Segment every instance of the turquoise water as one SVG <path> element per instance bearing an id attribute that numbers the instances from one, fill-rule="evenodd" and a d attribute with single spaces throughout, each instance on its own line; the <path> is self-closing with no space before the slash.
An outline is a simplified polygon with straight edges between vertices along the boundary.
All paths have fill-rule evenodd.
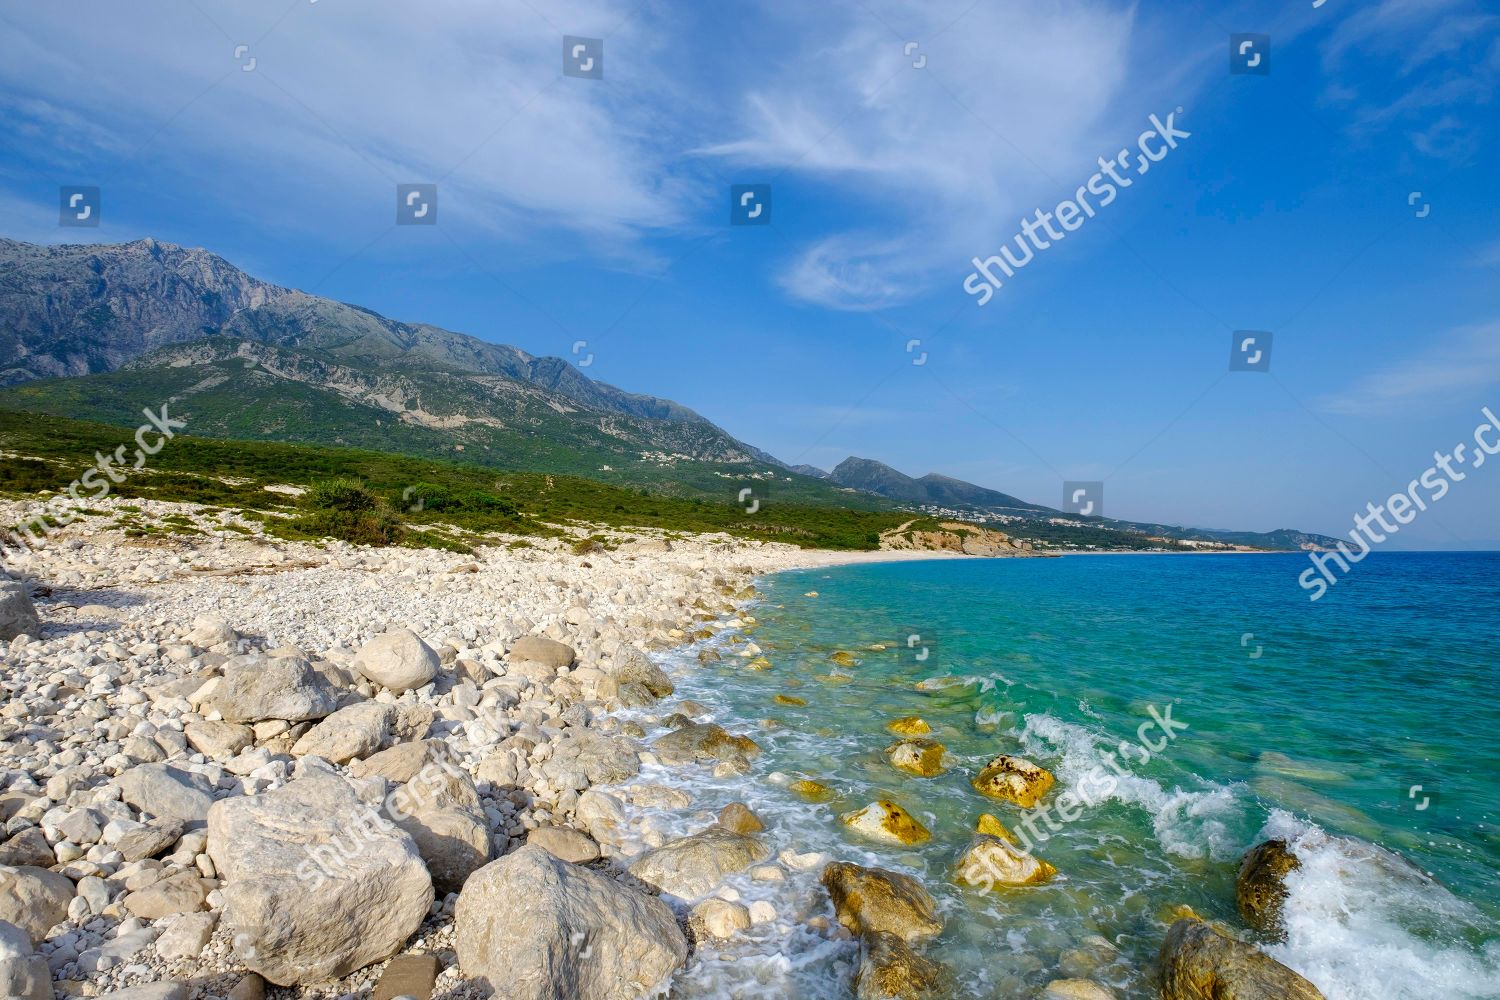
<path id="1" fill-rule="evenodd" d="M 729 645 L 722 663 L 682 670 L 685 694 L 705 700 L 725 719 L 771 720 L 751 733 L 765 748 L 755 805 L 795 831 L 797 850 L 820 850 L 918 873 L 939 897 L 950 927 L 930 952 L 954 968 L 971 998 L 1029 996 L 1052 978 L 1089 975 L 1133 999 L 1157 996 L 1146 972 L 1178 904 L 1236 925 L 1233 876 L 1242 851 L 1271 833 L 1293 839 L 1304 867 L 1290 882 L 1287 941 L 1268 948 L 1336 1000 L 1500 997 L 1500 614 L 1500 555 L 1395 555 L 1373 556 L 1316 604 L 1295 584 L 1304 556 L 1125 556 L 897 563 L 788 573 L 764 580 L 750 633 L 772 668 L 753 672 Z M 1024 812 L 974 793 L 968 781 L 995 753 L 1021 754 L 1056 773 L 1059 790 L 1078 787 L 1115 752 L 1112 790 L 1032 848 L 1061 873 L 1048 885 L 980 894 L 951 885 L 949 876 L 980 812 L 990 812 L 1015 831 Z M 948 749 L 948 772 L 931 780 L 906 776 L 885 762 L 886 722 L 909 714 L 925 718 Z M 906 849 L 860 841 L 836 817 L 879 798 L 894 799 L 933 831 L 930 842 Z M 785 995 L 820 995 L 843 970 L 849 956 L 824 950 L 792 963 Z M 839 796 L 828 804 L 807 804 L 781 785 L 802 776 L 825 783 Z M 1166 707 L 1185 728 L 1165 742 L 1159 727 L 1143 733 L 1154 752 L 1142 753 L 1138 729 Z M 856 665 L 841 667 L 829 658 L 838 649 L 854 654 Z M 1408 858 L 1431 879 L 1360 840 Z M 777 693 L 806 700 L 806 707 L 776 703 Z M 712 791 L 727 799 L 737 793 L 731 782 Z"/>

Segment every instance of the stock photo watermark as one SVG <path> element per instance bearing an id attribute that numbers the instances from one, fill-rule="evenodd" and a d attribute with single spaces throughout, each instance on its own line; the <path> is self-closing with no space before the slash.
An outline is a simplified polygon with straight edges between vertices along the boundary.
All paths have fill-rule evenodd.
<path id="1" fill-rule="evenodd" d="M 1100 481 L 1069 481 L 1064 483 L 1062 508 L 1065 512 L 1082 516 L 1103 516 L 1103 505 L 1104 483 Z"/>
<path id="2" fill-rule="evenodd" d="M 87 501 L 98 501 L 109 495 L 114 485 L 124 482 L 130 473 L 144 469 L 148 458 L 159 453 L 168 441 L 186 427 L 186 423 L 169 417 L 166 405 L 162 405 L 156 414 L 148 408 L 142 411 L 148 422 L 138 427 L 134 437 L 137 446 L 131 462 L 127 444 L 122 444 L 109 453 L 96 452 L 94 465 L 76 479 L 61 493 L 49 500 L 42 511 L 16 527 L 16 536 L 27 548 L 41 548 L 51 531 L 67 526 L 83 516 L 81 508 Z M 148 443 L 147 436 L 154 433 L 158 435 L 154 441 Z M 80 496 L 80 490 L 92 491 L 86 496 Z"/>
<path id="3" fill-rule="evenodd" d="M 1067 826 L 1080 820 L 1087 809 L 1093 809 L 1110 798 L 1118 788 L 1121 780 L 1136 777 L 1130 767 L 1144 767 L 1167 750 L 1190 725 L 1172 717 L 1175 701 L 1161 709 L 1148 705 L 1149 718 L 1137 727 L 1135 741 L 1122 740 L 1116 748 L 1103 754 L 1104 763 L 1095 766 L 1079 781 L 1076 788 L 1062 791 L 1051 804 L 1039 803 L 1029 809 L 1018 823 L 1011 846 L 1028 858 L 1038 846 L 1044 844 Z M 970 857 L 963 873 L 965 881 L 972 885 L 989 887 L 1006 879 L 988 855 L 980 853 Z M 1160 735 L 1151 736 L 1152 730 L 1159 730 Z"/>
<path id="4" fill-rule="evenodd" d="M 412 780 L 388 793 L 378 808 L 370 805 L 356 816 L 350 826 L 347 838 L 332 837 L 328 843 L 304 846 L 307 857 L 296 869 L 297 877 L 310 883 L 310 889 L 315 890 L 326 881 L 336 879 L 361 852 L 381 834 L 388 835 L 435 797 L 449 777 L 467 777 L 467 773 L 448 761 L 436 760 L 422 768 Z"/>
<path id="5" fill-rule="evenodd" d="M 1132 152 L 1127 146 L 1110 158 L 1098 157 L 1099 170 L 1076 189 L 1072 198 L 1059 202 L 1051 212 L 1038 208 L 1033 217 L 1020 220 L 1020 233 L 1013 237 L 1014 248 L 1007 242 L 998 253 L 983 259 L 976 256 L 971 261 L 974 269 L 963 282 L 963 289 L 981 306 L 987 305 L 1004 283 L 1032 261 L 1036 254 L 1065 239 L 1068 233 L 1077 231 L 1102 208 L 1114 203 L 1122 189 L 1132 186 Z M 1139 154 L 1133 172 L 1136 176 L 1144 175 L 1178 146 L 1178 141 L 1191 137 L 1191 133 L 1177 128 L 1174 117 L 1183 111 L 1179 107 L 1162 121 L 1155 113 L 1149 116 L 1150 127 L 1138 135 L 1135 146 Z"/>
<path id="6" fill-rule="evenodd" d="M 1473 451 L 1467 442 L 1460 442 L 1449 452 L 1434 451 L 1434 464 L 1408 483 L 1404 491 L 1394 493 L 1382 503 L 1367 503 L 1365 512 L 1353 515 L 1354 529 L 1349 532 L 1350 541 L 1360 548 L 1357 554 L 1341 540 L 1332 551 L 1308 553 L 1311 566 L 1298 575 L 1299 586 L 1309 593 L 1309 601 L 1318 601 L 1356 565 L 1364 560 L 1376 545 L 1382 544 L 1448 494 L 1454 485 L 1467 479 L 1468 473 L 1458 467 L 1467 465 L 1475 471 L 1483 466 L 1488 457 L 1500 453 L 1500 420 L 1488 405 L 1480 409 L 1485 419 L 1472 433 Z"/>

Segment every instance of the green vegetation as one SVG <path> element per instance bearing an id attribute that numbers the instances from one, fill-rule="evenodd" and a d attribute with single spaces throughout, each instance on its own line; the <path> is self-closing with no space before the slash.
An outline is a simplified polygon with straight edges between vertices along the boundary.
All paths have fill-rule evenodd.
<path id="1" fill-rule="evenodd" d="M 825 549 L 864 550 L 878 548 L 879 534 L 911 519 L 912 514 L 892 509 L 853 509 L 794 499 L 777 490 L 752 516 L 740 506 L 697 496 L 670 496 L 643 488 L 629 488 L 572 476 L 511 472 L 445 460 L 352 449 L 211 439 L 179 434 L 142 469 L 112 487 L 111 496 L 192 503 L 231 510 L 241 519 L 264 524 L 269 533 L 288 538 L 343 538 L 368 544 L 406 544 L 465 552 L 498 536 L 559 537 L 576 535 L 578 528 L 661 529 L 685 533 L 716 532 Z M 87 469 L 96 452 L 110 452 L 130 435 L 118 427 L 0 409 L 0 451 L 23 457 L 0 457 L 0 493 L 17 497 L 64 489 Z M 298 487 L 301 497 L 265 489 L 275 485 Z M 734 495 L 722 486 L 717 495 Z"/>

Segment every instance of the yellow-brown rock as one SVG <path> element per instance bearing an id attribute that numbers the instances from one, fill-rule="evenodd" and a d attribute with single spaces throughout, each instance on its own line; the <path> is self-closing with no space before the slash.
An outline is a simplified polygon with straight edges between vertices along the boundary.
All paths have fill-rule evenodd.
<path id="1" fill-rule="evenodd" d="M 781 705 L 799 707 L 807 705 L 807 701 L 799 697 L 782 694 L 776 694 L 773 699 L 774 702 Z"/>
<path id="2" fill-rule="evenodd" d="M 1288 892 L 1284 883 L 1287 876 L 1301 865 L 1284 840 L 1269 840 L 1254 847 L 1244 855 L 1236 878 L 1236 898 L 1240 914 L 1248 925 L 1255 929 L 1281 935 L 1281 911 Z"/>
<path id="3" fill-rule="evenodd" d="M 916 879 L 906 875 L 878 868 L 868 868 L 846 862 L 833 862 L 825 868 L 821 880 L 830 896 L 840 923 L 856 936 L 869 933 L 891 933 L 910 943 L 937 936 L 944 929 L 944 922 L 937 912 L 934 899 Z"/>
<path id="4" fill-rule="evenodd" d="M 939 1000 L 952 995 L 952 976 L 945 967 L 919 954 L 894 934 L 876 933 L 864 938 L 860 967 L 856 971 L 853 983 L 855 1000 Z"/>
<path id="5" fill-rule="evenodd" d="M 791 783 L 788 787 L 793 792 L 809 802 L 822 803 L 830 801 L 836 797 L 836 793 L 829 787 L 819 782 L 809 779 L 802 779 Z"/>
<path id="6" fill-rule="evenodd" d="M 922 843 L 930 839 L 930 832 L 898 804 L 887 800 L 880 800 L 864 807 L 841 815 L 839 820 L 854 831 L 870 839 L 903 846 L 908 846 Z"/>
<path id="7" fill-rule="evenodd" d="M 1008 841 L 997 837 L 981 835 L 974 839 L 957 863 L 954 879 L 958 884 L 989 891 L 1005 886 L 1025 886 L 1042 884 L 1056 875 L 1056 869 L 1048 863 L 1023 852 Z"/>
<path id="8" fill-rule="evenodd" d="M 987 836 L 998 837 L 1012 842 L 1016 840 L 1014 834 L 1005 827 L 998 818 L 989 813 L 981 815 L 976 825 L 976 832 Z"/>
<path id="9" fill-rule="evenodd" d="M 918 738 L 911 738 L 898 741 L 887 746 L 884 751 L 892 766 L 904 772 L 920 777 L 935 777 L 944 771 L 943 759 L 947 749 L 942 744 L 934 740 Z"/>
<path id="10" fill-rule="evenodd" d="M 993 759 L 972 782 L 974 788 L 982 794 L 994 798 L 1012 802 L 1024 808 L 1030 808 L 1036 805 L 1056 781 L 1048 770 L 1022 758 L 1002 754 Z"/>
<path id="11" fill-rule="evenodd" d="M 904 736 L 921 736 L 929 734 L 932 730 L 930 725 L 924 720 L 917 716 L 909 716 L 897 719 L 887 724 L 887 730 L 894 734 Z"/>
<path id="12" fill-rule="evenodd" d="M 1162 1000 L 1325 1000 L 1324 996 L 1312 983 L 1255 947 L 1222 934 L 1200 920 L 1184 919 L 1171 926 L 1158 956 Z"/>
<path id="13" fill-rule="evenodd" d="M 831 654 L 829 659 L 840 666 L 851 667 L 857 665 L 857 660 L 853 654 L 844 650 L 838 650 Z"/>

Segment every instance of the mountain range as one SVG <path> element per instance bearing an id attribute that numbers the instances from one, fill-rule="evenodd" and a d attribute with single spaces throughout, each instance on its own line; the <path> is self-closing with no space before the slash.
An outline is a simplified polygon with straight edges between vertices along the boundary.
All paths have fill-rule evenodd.
<path id="1" fill-rule="evenodd" d="M 732 500 L 745 480 L 775 481 L 774 497 L 853 507 L 926 506 L 998 521 L 1014 534 L 1040 533 L 1056 519 L 1091 522 L 1091 530 L 1124 531 L 1269 548 L 1298 548 L 1321 544 L 1320 537 L 1294 533 L 1209 532 L 1078 517 L 936 473 L 915 480 L 874 460 L 850 457 L 829 473 L 810 466 L 788 466 L 676 402 L 624 390 L 586 377 L 576 365 L 424 324 L 394 321 L 370 310 L 260 281 L 206 250 L 184 248 L 147 238 L 126 244 L 41 246 L 0 238 L 0 407 L 134 426 L 142 408 L 165 404 L 199 436 L 345 446 L 450 458 L 502 468 L 572 474 L 675 494 Z"/>

